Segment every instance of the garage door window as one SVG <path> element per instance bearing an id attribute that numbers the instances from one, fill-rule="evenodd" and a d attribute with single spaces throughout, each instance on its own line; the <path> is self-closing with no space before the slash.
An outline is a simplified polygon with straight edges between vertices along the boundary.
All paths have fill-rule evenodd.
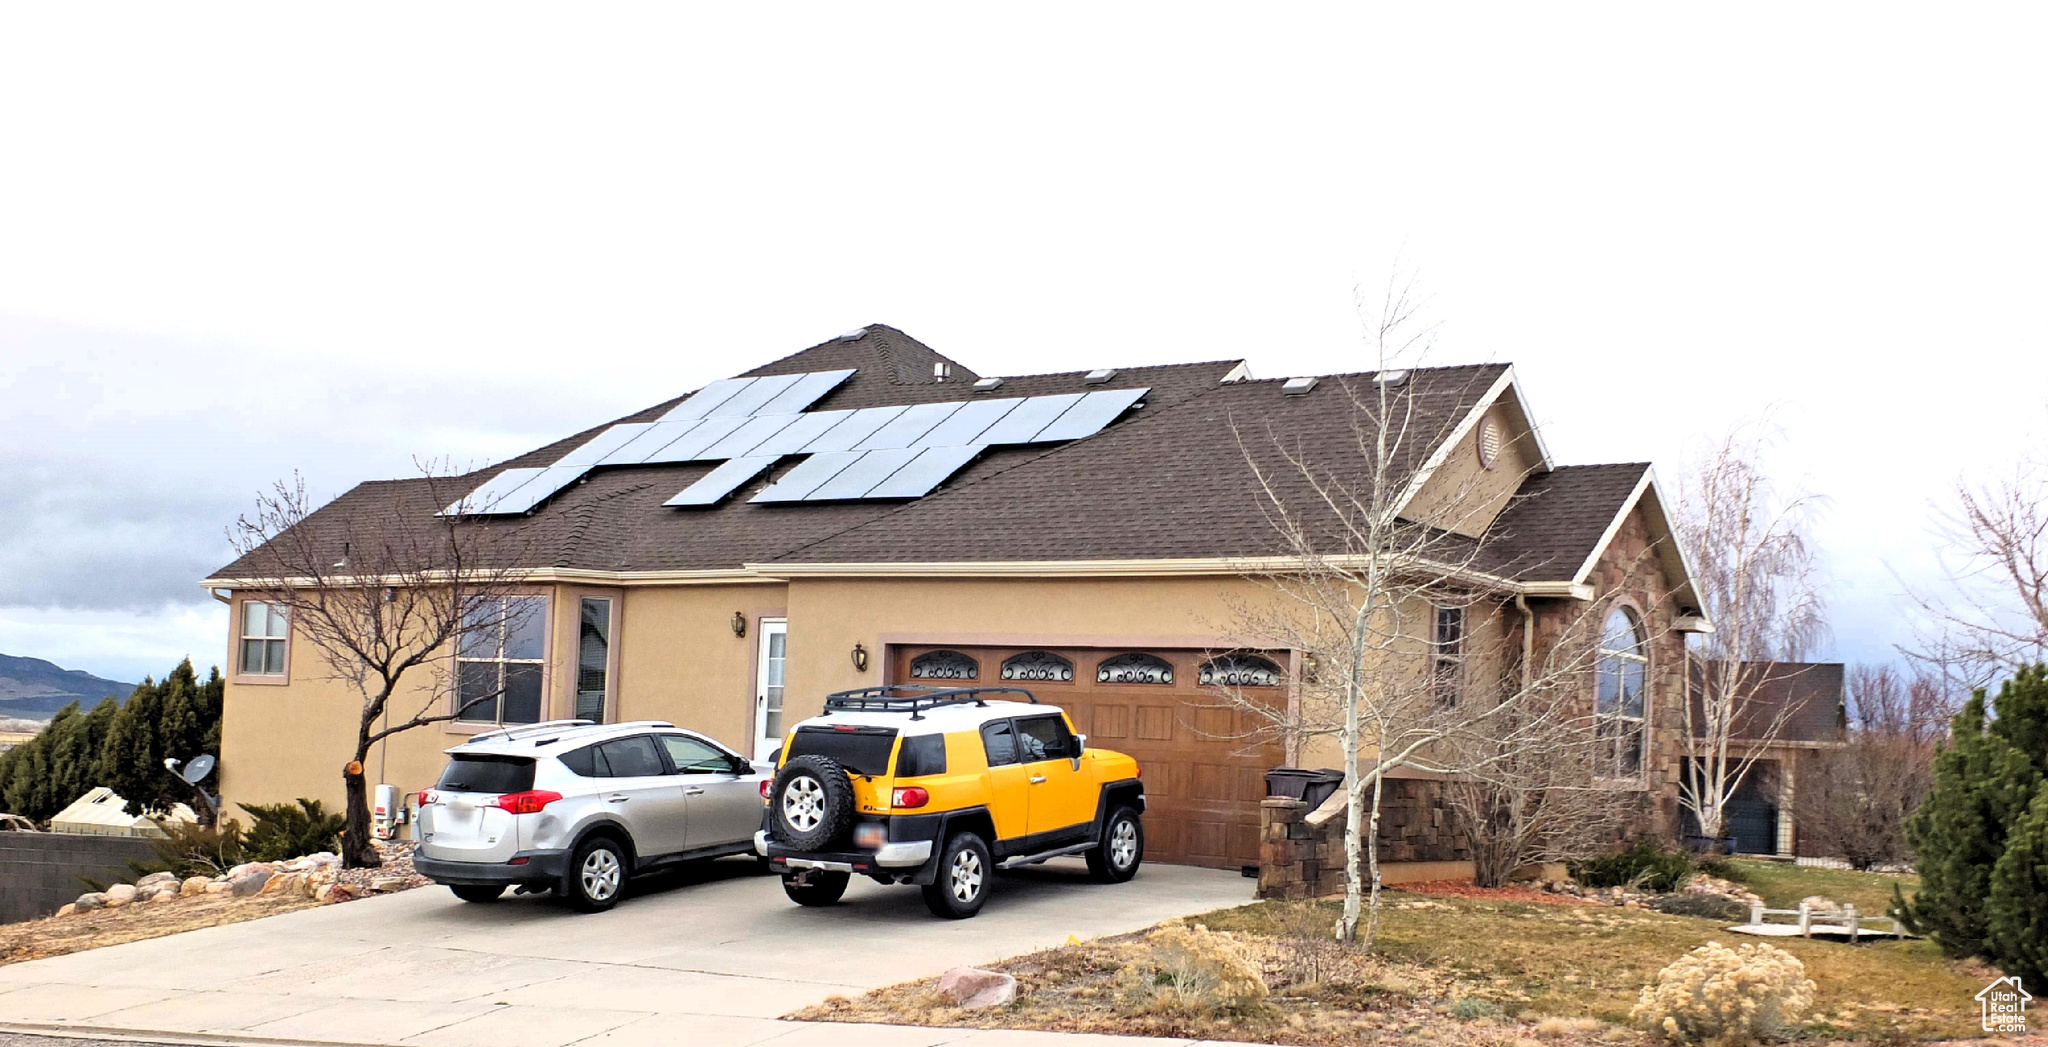
<path id="1" fill-rule="evenodd" d="M 1215 658 L 1203 663 L 1199 675 L 1199 683 L 1205 686 L 1238 687 L 1275 687 L 1284 683 L 1284 673 L 1276 663 L 1263 657 L 1245 654 L 1232 654 Z"/>
<path id="2" fill-rule="evenodd" d="M 1029 651 L 1009 657 L 1002 663 L 1001 676 L 1004 681 L 1047 682 L 1072 682 L 1074 678 L 1073 664 L 1065 658 L 1047 651 Z"/>
<path id="3" fill-rule="evenodd" d="M 913 679 L 942 680 L 978 680 L 978 663 L 971 657 L 960 652 L 951 650 L 931 651 L 912 660 L 910 674 Z"/>
<path id="4" fill-rule="evenodd" d="M 1170 663 L 1156 656 L 1142 653 L 1126 653 L 1105 660 L 1098 665 L 1097 683 L 1171 685 L 1174 680 L 1174 670 Z"/>

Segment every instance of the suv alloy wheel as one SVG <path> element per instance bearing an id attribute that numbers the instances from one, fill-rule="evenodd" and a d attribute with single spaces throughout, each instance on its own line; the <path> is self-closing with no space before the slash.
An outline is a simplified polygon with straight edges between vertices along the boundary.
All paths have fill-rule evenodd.
<path id="1" fill-rule="evenodd" d="M 1129 881 L 1136 873 L 1143 856 L 1143 834 L 1142 823 L 1136 811 L 1129 807 L 1117 807 L 1112 810 L 1104 823 L 1100 840 L 1095 848 L 1084 853 L 1087 866 L 1093 878 L 1103 883 L 1117 883 Z"/>
<path id="2" fill-rule="evenodd" d="M 585 912 L 597 912 L 610 909 L 616 904 L 625 885 L 628 874 L 628 860 L 621 846 L 609 837 L 594 835 L 576 849 L 564 877 L 562 895 L 572 907 Z"/>
<path id="3" fill-rule="evenodd" d="M 954 919 L 970 918 L 978 913 L 984 903 L 993 866 L 988 848 L 978 835 L 960 832 L 949 839 L 940 859 L 936 882 L 921 889 L 928 908 L 935 916 Z"/>
<path id="4" fill-rule="evenodd" d="M 854 806 L 852 785 L 843 764 L 826 756 L 806 755 L 792 758 L 776 776 L 770 795 L 771 833 L 779 841 L 806 851 L 826 850 L 849 830 Z"/>

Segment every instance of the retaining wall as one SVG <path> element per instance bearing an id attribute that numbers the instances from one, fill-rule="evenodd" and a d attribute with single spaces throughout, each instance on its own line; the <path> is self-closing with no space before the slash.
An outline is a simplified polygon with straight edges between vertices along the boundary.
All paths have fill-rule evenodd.
<path id="1" fill-rule="evenodd" d="M 132 881 L 129 861 L 150 862 L 158 857 L 149 839 L 60 833 L 0 832 L 0 923 L 17 922 L 49 915 L 91 888 L 80 879 L 87 876 L 107 883 Z"/>

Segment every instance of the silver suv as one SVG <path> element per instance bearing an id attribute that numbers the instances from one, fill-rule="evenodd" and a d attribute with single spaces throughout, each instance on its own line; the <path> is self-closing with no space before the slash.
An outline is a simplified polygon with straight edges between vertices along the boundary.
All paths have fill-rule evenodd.
<path id="1" fill-rule="evenodd" d="M 707 737 L 656 720 L 598 726 L 584 719 L 526 725 L 479 735 L 447 751 L 451 759 L 434 788 L 421 793 L 415 870 L 471 902 L 495 901 L 508 885 L 530 890 L 552 889 L 580 911 L 601 911 L 615 905 L 628 876 L 679 861 L 753 853 L 753 835 L 761 824 L 764 788 L 773 768 L 753 763 Z"/>

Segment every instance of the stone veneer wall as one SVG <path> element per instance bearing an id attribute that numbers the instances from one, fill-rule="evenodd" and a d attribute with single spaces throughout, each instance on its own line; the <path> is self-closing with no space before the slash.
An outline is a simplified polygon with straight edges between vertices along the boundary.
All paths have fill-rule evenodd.
<path id="1" fill-rule="evenodd" d="M 1315 898 L 1341 894 L 1344 889 L 1344 836 L 1347 817 L 1341 790 L 1313 812 L 1301 801 L 1274 797 L 1263 801 L 1261 811 L 1261 858 L 1258 893 L 1259 898 Z M 1439 863 L 1471 861 L 1469 845 L 1444 797 L 1442 783 L 1433 780 L 1388 778 L 1380 815 L 1379 850 L 1381 863 Z"/>

